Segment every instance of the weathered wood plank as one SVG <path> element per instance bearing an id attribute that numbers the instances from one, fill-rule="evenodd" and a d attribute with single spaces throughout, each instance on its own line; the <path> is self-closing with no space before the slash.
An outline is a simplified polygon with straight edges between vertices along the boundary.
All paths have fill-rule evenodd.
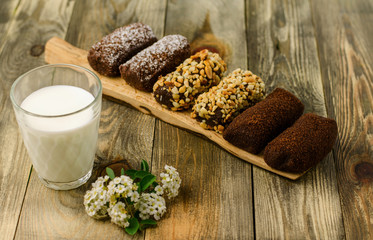
<path id="1" fill-rule="evenodd" d="M 16 231 L 18 219 L 20 214 L 31 168 L 31 164 L 28 158 L 15 118 L 9 97 L 10 88 L 14 80 L 23 73 L 32 68 L 43 64 L 43 57 L 38 57 L 42 52 L 42 47 L 40 47 L 47 39 L 54 35 L 63 37 L 68 21 L 74 2 L 70 1 L 55 1 L 53 4 L 42 1 L 23 1 L 18 7 L 16 13 L 14 8 L 10 14 L 15 14 L 12 21 L 7 30 L 3 30 L 8 32 L 5 40 L 2 44 L 2 51 L 0 57 L 0 79 L 1 83 L 0 90 L 0 160 L 0 230 L 2 239 L 13 239 Z M 62 11 L 57 15 L 49 15 L 48 11 L 54 9 L 55 12 Z M 2 7 L 4 11 L 11 2 L 7 1 Z M 13 3 L 13 8 L 17 4 Z"/>
<path id="2" fill-rule="evenodd" d="M 167 202 L 168 211 L 159 223 L 157 228 L 147 230 L 146 239 L 253 239 L 253 224 L 251 202 L 252 197 L 251 180 L 251 165 L 240 160 L 222 150 L 217 146 L 194 135 L 157 120 L 152 170 L 157 175 L 163 171 L 165 164 L 172 165 L 178 169 L 182 181 L 182 185 L 179 196 L 174 200 Z"/>
<path id="3" fill-rule="evenodd" d="M 164 28 L 166 0 L 158 0 L 151 2 L 151 3 L 145 0 L 137 1 L 124 0 L 116 1 L 90 1 L 86 0 L 81 3 L 79 3 L 77 8 L 75 8 L 71 20 L 72 23 L 66 36 L 66 41 L 77 47 L 88 50 L 94 43 L 100 40 L 103 36 L 108 34 L 117 28 L 135 22 L 141 22 L 150 26 L 157 37 L 159 38 L 163 36 Z M 89 16 L 84 16 L 86 12 Z"/>
<path id="4" fill-rule="evenodd" d="M 249 66 L 252 71 L 262 76 L 270 92 L 276 87 L 282 87 L 292 92 L 300 98 L 305 105 L 305 112 L 313 112 L 325 116 L 326 112 L 316 45 L 311 16 L 309 1 L 262 1 L 250 0 L 246 3 L 248 36 L 248 56 Z M 256 237 L 260 239 L 340 239 L 344 237 L 344 232 L 336 179 L 335 167 L 332 158 L 330 153 L 327 158 L 315 168 L 311 170 L 295 183 L 264 171 L 254 166 L 253 171 L 254 200 Z"/>
<path id="5" fill-rule="evenodd" d="M 42 187 L 33 171 L 30 181 L 17 233 L 17 239 L 31 238 L 36 235 L 38 239 L 113 239 L 122 238 L 127 239 L 131 238 L 124 230 L 107 221 L 98 221 L 91 218 L 85 213 L 83 205 L 83 196 L 86 190 L 91 186 L 87 184 L 75 190 L 59 192 Z M 113 168 L 130 167 L 139 168 L 141 159 L 151 160 L 153 142 L 154 126 L 155 122 L 154 118 L 122 105 L 103 99 L 103 103 L 100 123 L 98 149 L 96 155 L 94 173 L 89 183 L 93 182 L 97 176 L 101 174 L 106 166 L 114 162 Z M 140 21 L 151 26 L 157 35 L 162 35 L 163 31 L 166 3 L 164 0 L 153 1 L 155 8 L 146 1 L 88 1 L 78 1 L 75 5 L 66 37 L 69 41 L 79 47 L 88 49 L 93 43 L 116 28 L 136 21 Z M 134 239 L 143 239 L 143 234 L 137 234 Z"/>
<path id="6" fill-rule="evenodd" d="M 250 239 L 254 237 L 252 206 L 251 171 L 251 165 L 240 160 L 218 147 L 203 139 L 160 121 L 157 121 L 154 143 L 154 149 L 152 171 L 158 174 L 166 164 L 175 166 L 179 171 L 183 181 L 179 197 L 168 205 L 168 212 L 157 228 L 147 230 L 146 239 Z M 204 47 L 212 48 L 219 51 L 227 62 L 230 71 L 238 67 L 247 68 L 246 53 L 244 8 L 244 1 L 168 1 L 167 18 L 165 30 L 165 34 L 181 34 L 187 37 L 194 50 Z"/>
<path id="7" fill-rule="evenodd" d="M 337 170 L 337 176 L 345 230 L 347 239 L 373 239 L 373 140 L 372 136 L 373 128 L 373 58 L 372 54 L 373 44 L 373 6 L 372 1 L 322 1 L 312 0 L 313 19 L 315 27 L 321 67 L 322 78 L 325 90 L 328 115 L 336 119 L 339 129 L 339 138 L 334 150 L 334 159 Z"/>
<path id="8" fill-rule="evenodd" d="M 17 7 L 20 1 L 21 0 L 3 0 L 2 2 L 1 0 L 0 15 L 0 53 L 4 45 L 3 44 L 7 36 L 8 30 L 17 12 Z"/>

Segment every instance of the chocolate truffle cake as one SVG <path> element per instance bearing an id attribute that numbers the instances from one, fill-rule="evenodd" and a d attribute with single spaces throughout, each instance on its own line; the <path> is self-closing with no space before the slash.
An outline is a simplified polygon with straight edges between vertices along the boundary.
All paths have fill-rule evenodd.
<path id="1" fill-rule="evenodd" d="M 163 107 L 168 108 L 174 111 L 186 109 L 190 107 L 190 105 L 194 103 L 194 99 L 201 93 L 207 91 L 210 87 L 218 84 L 221 80 L 226 69 L 226 64 L 217 53 L 213 53 L 205 49 L 199 52 L 187 59 L 180 65 L 179 65 L 175 71 L 159 78 L 153 87 L 155 100 L 160 103 Z"/>
<path id="2" fill-rule="evenodd" d="M 149 47 L 141 51 L 128 61 L 120 66 L 121 77 L 124 78 L 128 84 L 140 90 L 151 92 L 155 83 L 160 75 L 164 75 L 175 70 L 177 66 L 190 56 L 190 46 L 186 38 L 180 35 L 169 35 L 164 37 Z"/>
<path id="3" fill-rule="evenodd" d="M 302 173 L 319 162 L 331 151 L 337 136 L 337 125 L 335 120 L 319 116 L 309 113 L 300 117 L 292 126 L 287 129 L 267 145 L 264 151 L 264 159 L 267 164 L 273 168 L 284 171 Z"/>
<path id="4" fill-rule="evenodd" d="M 299 99 L 289 92 L 281 88 L 277 88 L 262 101 L 244 111 L 243 113 L 236 117 L 223 133 L 224 139 L 236 146 L 254 154 L 258 153 L 273 139 L 290 126 L 303 114 L 304 106 Z"/>
<path id="5" fill-rule="evenodd" d="M 218 132 L 223 132 L 225 126 L 231 122 L 239 113 L 263 99 L 265 92 L 265 85 L 261 78 L 247 70 L 236 69 L 226 77 L 216 86 L 210 88 L 208 92 L 205 92 L 199 95 L 194 106 L 191 116 L 201 122 L 200 126 L 206 129 L 213 129 Z"/>
<path id="6" fill-rule="evenodd" d="M 129 25 L 119 28 L 110 34 L 102 38 L 102 40 L 93 45 L 89 51 L 88 56 L 88 61 L 91 67 L 98 72 L 103 75 L 111 77 L 120 75 L 119 66 L 127 61 L 140 51 L 156 42 L 157 39 L 150 27 L 141 23 L 134 23 Z"/>

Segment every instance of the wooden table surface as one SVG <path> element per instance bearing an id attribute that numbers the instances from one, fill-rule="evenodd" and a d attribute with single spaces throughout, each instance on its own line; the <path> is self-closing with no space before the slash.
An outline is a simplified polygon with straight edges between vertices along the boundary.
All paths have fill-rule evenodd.
<path id="1" fill-rule="evenodd" d="M 0 239 L 243 239 L 373 239 L 373 18 L 373 0 L 346 1 L 340 0 L 292 0 L 288 1 L 238 0 L 226 1 L 220 0 L 200 1 L 164 0 L 140 1 L 134 0 L 112 1 L 88 0 L 1 0 L 0 7 L 0 219 Z M 86 185 L 72 191 L 55 191 L 44 187 L 33 170 L 16 123 L 9 95 L 10 88 L 15 79 L 26 71 L 44 64 L 44 44 L 55 35 L 82 49 L 88 49 L 95 42 L 116 28 L 137 21 L 150 25 L 158 37 L 176 33 L 186 36 L 194 49 L 205 46 L 217 49 L 228 63 L 228 72 L 238 67 L 249 69 L 263 78 L 270 93 L 275 87 L 282 87 L 295 93 L 305 104 L 305 112 L 313 112 L 336 119 L 339 128 L 337 140 L 331 153 L 318 165 L 296 181 L 289 180 L 238 159 L 207 139 L 172 126 L 123 104 L 107 99 L 103 100 L 98 147 L 95 160 L 94 175 Z M 149 229 L 131 237 L 122 229 L 107 221 L 95 221 L 84 212 L 83 195 L 90 185 L 107 165 L 139 168 L 141 159 L 150 160 L 152 172 L 158 174 L 166 163 L 178 169 L 183 181 L 179 197 L 168 203 L 168 211 L 156 228 Z"/>

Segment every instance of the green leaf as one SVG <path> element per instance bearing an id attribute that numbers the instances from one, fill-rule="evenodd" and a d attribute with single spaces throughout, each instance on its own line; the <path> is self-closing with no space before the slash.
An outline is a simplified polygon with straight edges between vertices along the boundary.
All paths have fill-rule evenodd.
<path id="1" fill-rule="evenodd" d="M 135 175 L 136 179 L 137 178 L 143 179 L 145 176 L 149 175 L 153 175 L 152 174 L 146 171 L 137 171 L 137 173 Z"/>
<path id="2" fill-rule="evenodd" d="M 125 173 L 127 175 L 133 179 L 135 179 L 135 175 L 137 172 L 137 170 L 129 169 L 130 170 L 126 170 Z"/>
<path id="3" fill-rule="evenodd" d="M 142 160 L 141 165 L 141 170 L 149 172 L 149 166 L 147 162 L 148 161 Z"/>
<path id="4" fill-rule="evenodd" d="M 130 226 L 129 224 L 129 226 L 125 228 L 125 230 L 128 234 L 133 235 L 137 232 L 140 226 L 138 221 L 137 218 L 133 218 L 129 219 Z"/>
<path id="5" fill-rule="evenodd" d="M 106 172 L 109 177 L 109 178 L 113 180 L 115 177 L 114 171 L 110 168 L 108 167 L 106 167 Z"/>
<path id="6" fill-rule="evenodd" d="M 122 167 L 121 170 L 121 175 L 125 175 L 124 169 Z"/>
<path id="7" fill-rule="evenodd" d="M 147 220 L 143 220 L 139 223 L 141 224 L 154 225 L 158 224 L 157 223 L 155 220 L 151 219 L 145 219 Z"/>
<path id="8" fill-rule="evenodd" d="M 140 181 L 140 183 L 141 191 L 145 191 L 156 179 L 156 176 L 155 176 L 151 174 L 146 176 Z"/>
<path id="9" fill-rule="evenodd" d="M 147 220 L 142 220 L 140 223 L 140 230 L 142 230 L 152 225 L 157 225 L 157 222 L 155 220 L 149 219 L 145 219 Z"/>

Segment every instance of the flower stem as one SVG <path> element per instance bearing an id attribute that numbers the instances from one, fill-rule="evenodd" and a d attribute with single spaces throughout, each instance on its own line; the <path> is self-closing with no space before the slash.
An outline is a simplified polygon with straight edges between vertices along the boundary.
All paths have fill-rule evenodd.
<path id="1" fill-rule="evenodd" d="M 127 200 L 128 199 L 124 198 L 125 203 L 128 208 L 129 214 L 130 212 L 131 217 L 134 217 L 134 212 L 133 214 L 132 209 L 133 205 L 130 205 Z"/>

